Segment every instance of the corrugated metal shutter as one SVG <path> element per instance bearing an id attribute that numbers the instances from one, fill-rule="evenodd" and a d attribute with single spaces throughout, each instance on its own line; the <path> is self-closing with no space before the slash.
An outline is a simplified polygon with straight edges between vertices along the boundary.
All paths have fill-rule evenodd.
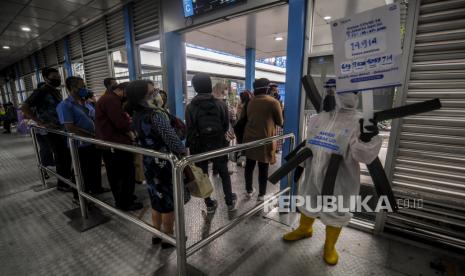
<path id="1" fill-rule="evenodd" d="M 106 52 L 101 52 L 90 56 L 84 57 L 84 68 L 85 76 L 87 87 L 91 90 L 97 95 L 101 95 L 105 90 L 103 83 L 103 79 L 110 76 L 108 62 L 108 56 Z"/>
<path id="2" fill-rule="evenodd" d="M 151 37 L 156 38 L 159 34 L 159 0 L 136 0 L 133 4 L 133 24 L 135 41 L 139 41 Z"/>
<path id="3" fill-rule="evenodd" d="M 43 50 L 45 57 L 46 66 L 52 67 L 58 64 L 57 51 L 57 50 L 54 43 L 52 43 L 52 44 L 44 48 Z"/>
<path id="4" fill-rule="evenodd" d="M 23 75 L 31 73 L 33 70 L 30 57 L 25 57 L 27 58 L 22 59 L 20 63 L 20 68 L 22 76 Z"/>
<path id="5" fill-rule="evenodd" d="M 43 50 L 40 50 L 35 53 L 37 57 L 37 59 L 38 65 L 40 69 L 46 67 L 46 60 L 45 55 Z"/>
<path id="6" fill-rule="evenodd" d="M 105 20 L 106 26 L 107 38 L 108 48 L 113 49 L 111 48 L 115 48 L 125 45 L 124 28 L 124 19 L 122 10 L 118 10 L 106 16 Z"/>
<path id="7" fill-rule="evenodd" d="M 393 185 L 396 195 L 400 198 L 421 198 L 425 201 L 422 209 L 402 209 L 399 214 L 389 214 L 385 228 L 408 232 L 413 235 L 434 240 L 457 247 L 465 248 L 465 76 L 465 19 L 463 15 L 465 11 L 465 0 L 431 1 L 422 0 L 419 7 L 418 23 L 415 31 L 414 48 L 405 103 L 412 103 L 438 97 L 444 105 L 441 110 L 406 118 L 401 121 L 398 146 L 393 175 Z"/>
<path id="8" fill-rule="evenodd" d="M 62 38 L 54 43 L 57 53 L 58 62 L 59 64 L 64 63 L 64 41 Z"/>
<path id="9" fill-rule="evenodd" d="M 81 58 L 81 43 L 80 34 L 78 30 L 77 32 L 73 33 L 68 36 L 69 46 L 70 55 L 72 60 L 76 60 Z"/>
<path id="10" fill-rule="evenodd" d="M 33 91 L 34 87 L 33 86 L 33 79 L 32 81 L 33 75 L 31 74 L 24 76 L 25 91 L 29 91 L 27 92 Z"/>
<path id="11" fill-rule="evenodd" d="M 97 52 L 106 50 L 106 31 L 105 26 L 103 20 L 98 20 L 92 24 L 83 28 L 80 30 L 81 36 L 81 40 L 83 56 L 87 56 Z"/>
<path id="12" fill-rule="evenodd" d="M 106 33 L 106 29 L 104 20 L 99 20 L 80 30 L 83 55 L 84 71 L 86 83 L 89 89 L 91 89 L 96 95 L 100 95 L 104 90 L 103 79 L 109 76 L 110 72 L 108 62 L 107 44 Z"/>

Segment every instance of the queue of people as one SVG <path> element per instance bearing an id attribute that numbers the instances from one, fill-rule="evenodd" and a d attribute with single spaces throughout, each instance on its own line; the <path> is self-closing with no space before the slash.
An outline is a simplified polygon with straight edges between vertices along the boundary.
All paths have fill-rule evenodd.
<path id="1" fill-rule="evenodd" d="M 276 126 L 283 126 L 282 108 L 280 102 L 270 95 L 272 87 L 267 79 L 257 79 L 254 84 L 254 93 L 246 91 L 241 94 L 241 104 L 238 112 L 226 104 L 227 87 L 223 85 L 212 86 L 211 78 L 206 74 L 200 73 L 194 76 L 192 83 L 197 94 L 186 108 L 185 115 L 186 120 L 185 124 L 167 111 L 167 94 L 163 91 L 155 88 L 154 83 L 148 80 L 141 80 L 119 83 L 113 78 L 106 78 L 103 83 L 107 91 L 96 101 L 92 92 L 87 89 L 83 78 L 73 76 L 66 79 L 65 86 L 69 96 L 64 100 L 60 94 L 61 77 L 56 69 L 46 68 L 41 71 L 45 82 L 33 92 L 21 107 L 25 117 L 46 128 L 74 133 L 78 135 L 126 145 L 134 145 L 182 157 L 188 154 L 197 154 L 226 147 L 237 138 L 238 142 L 247 142 L 274 136 L 276 131 Z M 134 194 L 136 181 L 140 183 L 141 173 L 146 182 L 152 210 L 152 220 L 154 227 L 168 234 L 172 234 L 174 225 L 174 204 L 171 165 L 169 161 L 147 156 L 142 157 L 119 149 L 99 147 L 85 142 L 76 142 L 85 191 L 96 195 L 111 191 L 102 186 L 101 170 L 103 161 L 116 208 L 126 211 L 135 211 L 144 207 Z M 276 144 L 272 144 L 243 152 L 247 159 L 245 171 L 245 190 L 249 199 L 253 196 L 253 172 L 257 162 L 259 169 L 259 187 L 258 200 L 263 200 L 266 193 L 266 189 L 269 165 L 275 163 Z M 55 165 L 58 174 L 72 181 L 73 176 L 69 146 L 65 137 L 51 132 L 41 133 L 40 149 L 48 147 L 53 154 L 49 165 Z M 209 163 L 213 163 L 213 171 L 221 176 L 224 198 L 229 212 L 236 210 L 237 196 L 232 189 L 230 172 L 228 168 L 228 155 L 200 162 L 195 165 L 208 175 Z M 73 192 L 73 203 L 78 204 L 77 192 L 62 181 L 58 180 L 57 189 L 64 192 Z M 205 201 L 207 213 L 215 213 L 219 203 L 209 196 Z M 239 119 L 246 120 L 244 132 L 235 138 L 233 127 Z M 153 237 L 152 242 L 166 248 L 171 245 Z M 189 191 L 185 189 L 185 202 L 190 199 Z"/>

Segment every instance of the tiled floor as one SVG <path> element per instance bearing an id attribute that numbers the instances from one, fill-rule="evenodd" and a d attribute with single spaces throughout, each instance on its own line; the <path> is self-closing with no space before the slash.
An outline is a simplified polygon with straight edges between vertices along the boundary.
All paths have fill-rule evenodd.
<path id="1" fill-rule="evenodd" d="M 175 258 L 175 250 L 163 250 L 150 244 L 151 234 L 112 215 L 111 221 L 83 233 L 78 233 L 68 225 L 68 218 L 62 213 L 73 207 L 70 195 L 51 189 L 35 193 L 32 188 L 40 183 L 29 137 L 0 135 L 0 275 L 151 275 L 168 260 Z M 449 275 L 430 268 L 430 262 L 448 264 L 455 269 L 456 275 L 465 275 L 465 269 L 459 265 L 465 263 L 465 259 L 457 259 L 434 250 L 421 248 L 376 236 L 350 228 L 344 228 L 338 246 L 340 254 L 340 263 L 333 267 L 326 266 L 321 257 L 324 240 L 324 226 L 316 222 L 314 236 L 310 239 L 292 243 L 285 243 L 280 239 L 283 233 L 291 229 L 287 226 L 269 218 L 274 215 L 259 214 L 243 222 L 235 228 L 189 258 L 188 262 L 209 275 L 423 275 Z M 233 214 L 228 214 L 222 198 L 219 179 L 214 179 L 216 187 L 215 196 L 221 203 L 215 216 L 206 216 L 202 200 L 192 199 L 186 206 L 186 225 L 189 246 L 254 205 L 256 200 L 245 200 L 242 178 L 242 168 L 230 167 L 236 171 L 233 175 L 234 189 L 239 197 L 239 210 Z M 145 188 L 141 185 L 137 190 L 138 195 L 148 205 Z M 145 220 L 149 221 L 149 212 L 136 212 Z M 112 204 L 111 193 L 101 197 Z M 270 185 L 269 192 L 277 191 L 277 187 Z M 291 221 L 296 219 L 295 215 L 284 215 L 292 216 Z"/>

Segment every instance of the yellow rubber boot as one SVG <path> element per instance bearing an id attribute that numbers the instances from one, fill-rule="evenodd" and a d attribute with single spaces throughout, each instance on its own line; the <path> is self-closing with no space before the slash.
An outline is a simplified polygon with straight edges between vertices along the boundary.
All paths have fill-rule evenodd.
<path id="1" fill-rule="evenodd" d="M 313 232 L 312 226 L 314 222 L 315 218 L 310 218 L 306 216 L 303 214 L 301 214 L 300 219 L 300 223 L 297 229 L 284 235 L 283 238 L 286 241 L 294 241 L 302 239 L 311 237 Z"/>
<path id="2" fill-rule="evenodd" d="M 332 265 L 336 265 L 338 261 L 338 254 L 336 250 L 335 245 L 337 241 L 340 234 L 342 228 L 341 227 L 337 227 L 329 226 L 330 225 L 326 226 L 326 238 L 324 248 L 324 259 L 327 264 Z"/>

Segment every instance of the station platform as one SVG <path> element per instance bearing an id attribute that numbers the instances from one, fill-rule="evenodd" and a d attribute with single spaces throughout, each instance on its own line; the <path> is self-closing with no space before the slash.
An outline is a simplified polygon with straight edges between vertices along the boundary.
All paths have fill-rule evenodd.
<path id="1" fill-rule="evenodd" d="M 76 231 L 68 225 L 69 219 L 62 213 L 74 207 L 70 194 L 51 189 L 36 192 L 33 187 L 41 185 L 30 138 L 16 134 L 0 136 L 0 275 L 155 275 L 157 269 L 176 258 L 175 249 L 164 250 L 151 244 L 151 234 L 110 214 L 111 221 L 82 233 Z M 295 225 L 297 217 L 293 214 L 280 216 L 276 213 L 262 213 L 247 220 L 187 259 L 189 263 L 208 275 L 397 275 L 465 275 L 465 257 L 451 254 L 428 246 L 409 244 L 383 236 L 377 236 L 348 227 L 344 228 L 337 246 L 340 256 L 339 264 L 333 267 L 327 266 L 321 257 L 324 241 L 324 226 L 319 222 L 315 223 L 314 235 L 311 239 L 290 243 L 283 242 L 281 236 Z M 203 235 L 210 233 L 228 221 L 256 204 L 256 199 L 245 199 L 242 168 L 230 164 L 233 171 L 233 189 L 238 195 L 238 211 L 228 214 L 222 197 L 220 178 L 212 178 L 217 187 L 214 198 L 219 199 L 219 208 L 213 216 L 207 216 L 202 200 L 192 199 L 186 206 L 186 230 L 189 246 L 200 240 Z M 138 185 L 137 194 L 147 207 L 149 203 L 144 185 Z M 150 210 L 144 209 L 133 214 L 149 222 Z M 112 204 L 110 193 L 101 197 Z M 276 191 L 278 187 L 269 184 L 269 192 Z M 447 274 L 449 268 L 454 268 L 455 274 Z M 51 177 L 50 183 L 56 181 Z"/>

